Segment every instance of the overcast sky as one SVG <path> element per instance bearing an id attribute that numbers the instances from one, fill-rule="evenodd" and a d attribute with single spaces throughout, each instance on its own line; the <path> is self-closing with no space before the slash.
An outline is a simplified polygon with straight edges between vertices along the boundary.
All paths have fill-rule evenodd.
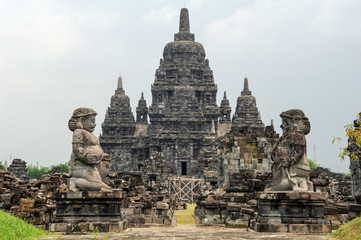
<path id="1" fill-rule="evenodd" d="M 317 148 L 317 163 L 338 172 L 348 172 L 349 160 L 342 162 L 338 159 L 340 144 L 331 144 L 334 135 L 344 138 L 344 126 L 353 122 L 361 108 L 361 0 L 236 0 L 232 1 L 198 0 L 89 1 L 37 1 L 0 0 L 0 161 L 21 158 L 31 164 L 46 166 L 67 162 L 70 158 L 72 132 L 66 127 L 75 107 L 93 107 L 98 113 L 95 134 L 99 136 L 106 111 L 117 84 L 117 78 L 121 74 L 126 94 L 130 97 L 133 113 L 143 90 L 148 106 L 151 102 L 151 85 L 166 43 L 173 41 L 174 33 L 178 32 L 179 12 L 185 5 L 190 11 L 190 28 L 197 41 L 203 44 L 218 88 L 217 101 L 219 105 L 225 90 L 230 101 L 233 115 L 237 98 L 242 90 L 244 77 L 248 76 L 250 89 L 256 98 L 263 122 L 268 125 L 273 118 L 277 132 L 281 133 L 279 113 L 292 108 L 302 109 L 311 121 L 311 133 L 307 135 L 308 157 L 314 159 L 314 143 Z"/>

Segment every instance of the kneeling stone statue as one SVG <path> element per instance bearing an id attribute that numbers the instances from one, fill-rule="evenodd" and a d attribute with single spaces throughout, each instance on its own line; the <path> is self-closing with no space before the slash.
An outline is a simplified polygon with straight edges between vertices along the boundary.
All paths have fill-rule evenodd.
<path id="1" fill-rule="evenodd" d="M 73 115 L 69 121 L 68 125 L 70 130 L 73 131 L 72 148 L 71 160 L 69 162 L 69 172 L 70 176 L 69 187 L 69 192 L 86 191 L 97 191 L 112 192 L 109 186 L 103 182 L 109 172 L 110 162 L 110 156 L 104 153 L 100 146 L 98 138 L 92 133 L 96 125 L 95 121 L 95 117 L 97 114 L 92 108 L 78 108 L 74 110 Z"/>
<path id="2" fill-rule="evenodd" d="M 266 189 L 266 191 L 313 191 L 313 185 L 309 178 L 310 169 L 306 154 L 306 141 L 305 137 L 310 131 L 310 123 L 308 119 L 302 111 L 298 109 L 292 109 L 281 113 L 282 122 L 281 129 L 283 130 L 283 134 L 272 148 L 271 153 L 272 160 L 274 161 L 273 170 L 273 182 Z"/>

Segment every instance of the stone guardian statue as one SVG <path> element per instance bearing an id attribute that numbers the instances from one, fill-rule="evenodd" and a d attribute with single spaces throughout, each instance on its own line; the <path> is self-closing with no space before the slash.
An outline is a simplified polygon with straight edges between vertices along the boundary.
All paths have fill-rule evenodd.
<path id="1" fill-rule="evenodd" d="M 92 108 L 79 108 L 75 109 L 71 118 L 68 123 L 69 129 L 74 132 L 72 142 L 72 151 L 71 158 L 69 162 L 69 173 L 71 177 L 69 183 L 69 192 L 86 191 L 97 191 L 112 192 L 109 186 L 103 182 L 104 178 L 108 175 L 110 164 L 110 156 L 104 153 L 100 146 L 98 138 L 92 133 L 96 125 L 95 121 L 95 117 L 97 114 Z"/>
<path id="2" fill-rule="evenodd" d="M 291 109 L 280 114 L 282 121 L 281 129 L 283 130 L 283 134 L 272 148 L 271 153 L 272 160 L 274 161 L 273 168 L 273 182 L 266 189 L 266 191 L 313 191 L 313 186 L 309 178 L 310 169 L 306 154 L 306 141 L 305 137 L 310 131 L 310 123 L 308 119 L 302 111 L 298 109 Z"/>

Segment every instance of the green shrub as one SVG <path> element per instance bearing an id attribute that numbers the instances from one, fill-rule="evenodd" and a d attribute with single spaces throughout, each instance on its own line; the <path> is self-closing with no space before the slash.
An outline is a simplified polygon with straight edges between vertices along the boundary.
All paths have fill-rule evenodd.
<path id="1" fill-rule="evenodd" d="M 311 159 L 307 159 L 310 167 L 311 172 L 312 171 L 316 169 L 316 168 L 320 166 L 320 165 L 316 163 L 312 160 Z"/>

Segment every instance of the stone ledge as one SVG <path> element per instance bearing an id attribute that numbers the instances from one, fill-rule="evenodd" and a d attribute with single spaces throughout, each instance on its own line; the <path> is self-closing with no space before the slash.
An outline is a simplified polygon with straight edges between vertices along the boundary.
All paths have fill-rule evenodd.
<path id="1" fill-rule="evenodd" d="M 258 223 L 254 223 L 254 225 L 253 229 L 257 231 L 258 232 L 277 232 L 298 233 L 308 234 L 312 233 L 330 233 L 332 232 L 331 227 L 331 225 L 327 224 L 280 224 Z"/>
<path id="2" fill-rule="evenodd" d="M 124 221 L 120 221 L 116 223 L 110 223 L 96 222 L 88 223 L 90 222 L 69 223 L 51 223 L 50 222 L 48 231 L 53 232 L 64 232 L 68 233 L 81 232 L 91 232 L 97 229 L 100 232 L 120 232 L 124 231 L 127 227 L 127 222 L 125 219 Z"/>
<path id="3" fill-rule="evenodd" d="M 54 194 L 54 198 L 57 199 L 106 199 L 123 199 L 126 195 L 126 193 L 121 190 L 118 190 L 114 189 L 113 192 L 90 191 L 71 192 L 55 193 Z"/>
<path id="4" fill-rule="evenodd" d="M 257 192 L 256 195 L 256 199 L 263 200 L 303 200 L 322 201 L 326 201 L 328 197 L 328 194 L 323 192 L 297 192 L 276 191 L 272 192 Z"/>

